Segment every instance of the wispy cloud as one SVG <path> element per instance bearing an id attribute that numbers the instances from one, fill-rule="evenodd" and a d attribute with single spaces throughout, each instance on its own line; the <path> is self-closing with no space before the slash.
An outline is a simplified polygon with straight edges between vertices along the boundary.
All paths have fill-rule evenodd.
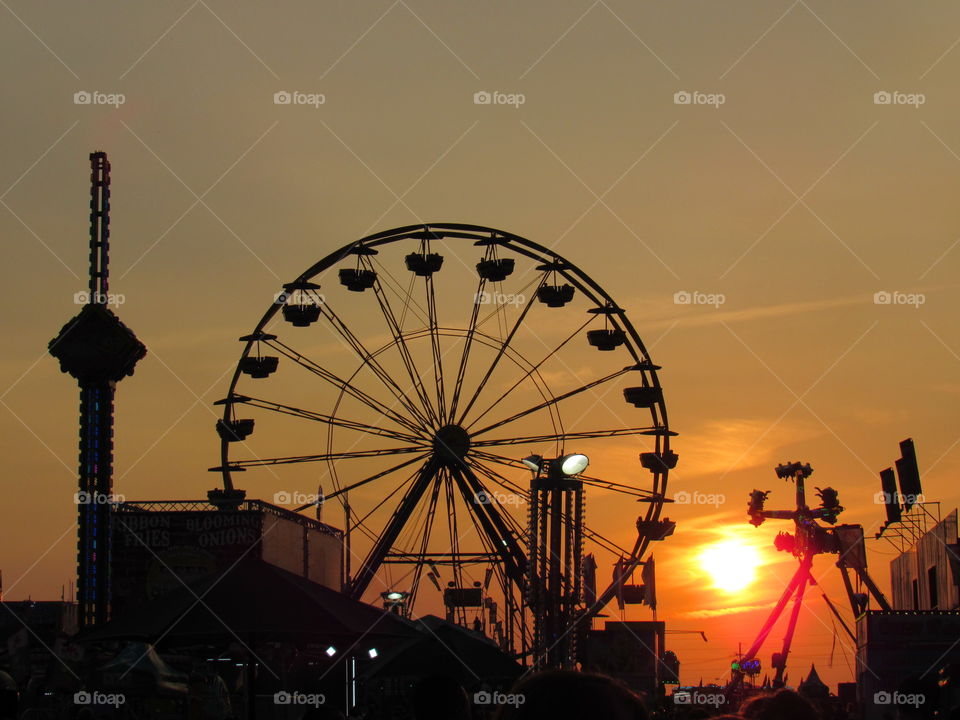
<path id="1" fill-rule="evenodd" d="M 697 618 L 709 618 L 768 609 L 774 606 L 774 601 L 766 604 L 737 606 L 713 609 L 700 609 L 684 613 L 680 613 L 680 617 Z"/>
<path id="2" fill-rule="evenodd" d="M 794 421 L 785 421 L 775 424 L 773 418 L 728 418 L 711 420 L 684 433 L 687 440 L 682 469 L 682 475 L 674 485 L 679 488 L 683 483 L 682 477 L 718 476 L 737 471 L 764 466 L 772 466 L 783 460 L 777 454 L 787 445 L 811 440 L 823 434 L 823 430 L 808 422 Z"/>
<path id="3" fill-rule="evenodd" d="M 872 303 L 872 297 L 865 293 L 852 296 L 822 299 L 806 302 L 786 303 L 774 305 L 762 305 L 739 309 L 721 310 L 706 312 L 686 312 L 672 315 L 643 325 L 644 329 L 656 329 L 677 324 L 679 328 L 719 324 L 723 323 L 730 324 L 761 320 L 774 319 L 787 316 L 800 315 L 825 311 L 843 307 L 850 307 L 858 305 L 867 306 Z"/>

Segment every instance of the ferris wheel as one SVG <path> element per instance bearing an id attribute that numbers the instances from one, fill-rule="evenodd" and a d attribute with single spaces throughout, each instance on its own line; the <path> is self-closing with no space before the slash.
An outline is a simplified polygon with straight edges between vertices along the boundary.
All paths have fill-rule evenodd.
<path id="1" fill-rule="evenodd" d="M 325 520 L 345 525 L 347 567 L 343 590 L 353 598 L 401 597 L 406 610 L 438 603 L 438 593 L 479 590 L 485 597 L 482 622 L 504 647 L 523 648 L 527 631 L 524 596 L 528 565 L 530 473 L 522 457 L 588 455 L 591 467 L 577 476 L 603 509 L 604 523 L 582 522 L 582 543 L 599 567 L 637 568 L 653 538 L 641 528 L 659 522 L 669 470 L 676 464 L 663 394 L 655 366 L 623 308 L 580 268 L 549 249 L 506 231 L 466 224 L 431 224 L 396 228 L 350 242 L 313 265 L 278 291 L 244 343 L 218 422 L 223 492 L 233 494 L 240 471 L 247 486 L 284 492 L 300 510 L 322 506 Z M 614 583 L 594 591 L 584 612 L 596 614 L 615 594 Z M 454 607 L 453 619 L 467 623 L 470 603 Z"/>

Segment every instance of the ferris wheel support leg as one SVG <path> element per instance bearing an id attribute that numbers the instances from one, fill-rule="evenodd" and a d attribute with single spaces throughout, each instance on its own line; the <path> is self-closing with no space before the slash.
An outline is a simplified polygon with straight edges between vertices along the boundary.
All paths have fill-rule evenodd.
<path id="1" fill-rule="evenodd" d="M 504 564 L 504 571 L 519 587 L 523 587 L 526 581 L 526 561 L 522 550 L 493 503 L 479 501 L 480 496 L 485 493 L 485 489 L 470 467 L 464 464 L 459 467 L 452 467 L 451 471 L 461 491 L 464 501 L 477 518 L 495 551 L 499 554 Z"/>
<path id="2" fill-rule="evenodd" d="M 433 479 L 438 469 L 438 464 L 431 460 L 424 464 L 417 477 L 394 513 L 386 529 L 370 552 L 360 569 L 349 585 L 347 595 L 358 600 L 363 594 L 421 498 L 425 490 Z"/>

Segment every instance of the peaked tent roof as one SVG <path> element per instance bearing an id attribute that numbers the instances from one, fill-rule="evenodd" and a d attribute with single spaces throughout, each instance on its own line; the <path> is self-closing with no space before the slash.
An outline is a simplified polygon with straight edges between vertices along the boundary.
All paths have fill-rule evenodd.
<path id="1" fill-rule="evenodd" d="M 811 669 L 809 674 L 806 679 L 801 680 L 799 687 L 800 690 L 813 691 L 821 691 L 825 690 L 829 691 L 829 687 L 821 680 L 815 668 L 815 664 L 811 664 Z"/>

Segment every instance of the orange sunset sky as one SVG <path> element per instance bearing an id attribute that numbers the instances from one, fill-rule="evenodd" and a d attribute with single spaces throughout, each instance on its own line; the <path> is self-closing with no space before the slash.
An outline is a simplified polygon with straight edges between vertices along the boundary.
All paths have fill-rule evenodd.
<path id="1" fill-rule="evenodd" d="M 707 633 L 667 635 L 687 682 L 723 680 L 739 641 L 747 646 L 796 563 L 771 546 L 783 522 L 752 528 L 744 515 L 750 489 L 771 489 L 769 508 L 791 507 L 793 488 L 772 473 L 776 463 L 802 459 L 816 468 L 809 484 L 839 488 L 844 522 L 862 522 L 870 538 L 883 519 L 877 474 L 898 456 L 898 440 L 915 438 L 926 495 L 946 513 L 958 504 L 960 328 L 955 320 L 960 292 L 960 90 L 960 6 L 952 2 L 777 0 L 731 2 L 493 2 L 406 0 L 260 3 L 180 0 L 145 5 L 104 0 L 83 3 L 6 1 L 0 9 L 3 162 L 0 169 L 4 351 L 0 361 L 0 434 L 4 439 L 0 561 L 7 598 L 56 598 L 74 573 L 77 390 L 46 352 L 46 344 L 76 311 L 73 294 L 85 288 L 89 151 L 106 150 L 113 166 L 111 290 L 125 296 L 118 313 L 148 347 L 148 355 L 117 392 L 116 492 L 137 499 L 198 499 L 217 481 L 206 469 L 219 463 L 213 402 L 223 396 L 242 347 L 236 339 L 251 330 L 282 284 L 337 247 L 375 231 L 428 221 L 473 223 L 507 230 L 554 249 L 588 273 L 623 306 L 659 366 L 679 460 L 669 491 L 708 494 L 717 502 L 668 506 L 677 534 L 656 548 L 659 609 L 669 629 Z M 852 680 L 853 650 L 817 591 L 810 591 L 791 659 L 791 685 L 814 663 L 827 683 Z M 757 550 L 757 578 L 736 593 L 715 588 L 699 557 L 706 546 L 726 540 Z M 646 483 L 635 454 L 647 447 L 633 438 L 617 438 L 591 453 L 591 473 L 622 483 Z M 608 492 L 589 492 L 588 522 L 627 545 L 640 507 Z M 598 370 L 601 358 L 581 341 L 548 376 L 559 392 Z M 583 427 L 636 421 L 615 387 L 583 407 Z M 893 546 L 870 539 L 871 573 L 887 591 Z M 249 496 L 269 499 L 293 481 L 250 474 L 242 480 Z M 843 591 L 830 557 L 813 566 L 826 594 L 842 605 Z M 567 318 L 541 315 L 527 341 L 562 337 Z M 450 245 L 448 268 L 477 262 L 476 248 Z M 343 349 L 316 333 L 312 351 L 335 362 Z M 723 297 L 716 304 L 676 304 L 683 291 Z M 282 92 L 323 97 L 313 104 L 275 104 Z M 314 386 L 304 394 L 318 411 L 330 401 Z M 776 630 L 761 654 L 765 667 L 783 632 Z M 515 103 L 475 103 L 484 91 Z M 293 489 L 314 492 L 316 478 L 300 479 Z M 470 306 L 466 290 L 443 310 Z M 650 619 L 649 608 L 635 607 L 628 618 Z"/>

